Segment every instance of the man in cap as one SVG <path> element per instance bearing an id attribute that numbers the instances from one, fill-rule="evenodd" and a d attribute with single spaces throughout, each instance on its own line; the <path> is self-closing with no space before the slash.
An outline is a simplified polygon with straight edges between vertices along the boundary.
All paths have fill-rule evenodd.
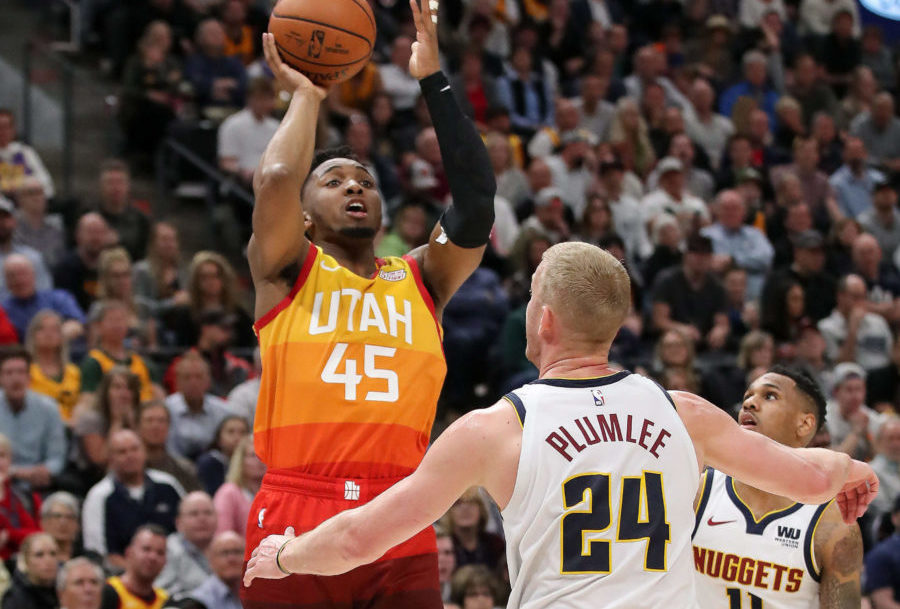
<path id="1" fill-rule="evenodd" d="M 828 401 L 826 411 L 826 423 L 831 439 L 833 449 L 866 459 L 872 456 L 874 439 L 885 417 L 866 405 L 866 373 L 861 366 L 852 362 L 844 362 L 836 366 L 834 370 L 833 385 L 831 391 L 832 399 Z"/>
<path id="2" fill-rule="evenodd" d="M 641 203 L 644 213 L 645 221 L 652 225 L 658 216 L 665 213 L 676 218 L 685 232 L 690 233 L 699 225 L 706 225 L 710 219 L 709 211 L 703 201 L 687 192 L 685 185 L 684 167 L 682 162 L 674 157 L 666 157 L 660 161 L 657 168 L 658 174 L 658 188 L 645 196 Z"/>

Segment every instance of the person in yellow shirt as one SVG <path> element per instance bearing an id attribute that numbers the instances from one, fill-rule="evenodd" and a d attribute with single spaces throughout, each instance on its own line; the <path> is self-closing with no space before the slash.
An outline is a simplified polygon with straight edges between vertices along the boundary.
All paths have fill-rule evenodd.
<path id="1" fill-rule="evenodd" d="M 168 594 L 160 588 L 154 588 L 153 583 L 165 566 L 167 536 L 165 530 L 157 525 L 145 525 L 138 528 L 126 550 L 125 559 L 126 563 L 125 572 L 121 575 L 108 578 L 102 593 L 101 609 L 162 609 L 168 599 Z"/>
<path id="2" fill-rule="evenodd" d="M 63 321 L 59 314 L 50 310 L 44 310 L 37 313 L 30 322 L 25 336 L 25 345 L 32 358 L 30 369 L 31 389 L 54 399 L 59 407 L 61 417 L 66 424 L 70 426 L 74 408 L 78 401 L 81 388 L 81 370 L 69 360 L 68 342 L 62 330 Z"/>

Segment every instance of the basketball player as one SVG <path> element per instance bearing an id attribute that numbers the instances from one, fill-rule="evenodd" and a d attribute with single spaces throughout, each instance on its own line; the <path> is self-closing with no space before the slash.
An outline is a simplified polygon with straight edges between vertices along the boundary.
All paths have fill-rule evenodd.
<path id="1" fill-rule="evenodd" d="M 435 23 L 436 1 L 424 19 L 414 3 L 418 39 L 413 43 L 409 72 L 419 80 L 436 131 L 453 200 L 432 232 L 429 243 L 406 256 L 376 259 L 373 240 L 382 223 L 382 205 L 374 178 L 360 162 L 341 154 L 313 159 L 316 119 L 326 92 L 280 60 L 272 35 L 264 35 L 264 53 L 273 72 L 293 97 L 288 111 L 263 156 L 253 181 L 256 197 L 248 255 L 255 288 L 256 329 L 261 347 L 262 377 L 254 428 L 255 450 L 269 468 L 249 514 L 247 547 L 251 549 L 270 533 L 282 533 L 289 524 L 306 531 L 340 511 L 363 504 L 415 470 L 424 455 L 446 369 L 441 343 L 440 315 L 446 302 L 479 264 L 492 227 L 495 184 L 487 152 L 473 124 L 461 112 L 440 67 Z M 429 522 L 411 539 L 390 550 L 376 563 L 340 577 L 297 576 L 280 582 L 261 582 L 242 591 L 246 609 L 300 607 L 441 608 L 435 537 Z"/>
<path id="2" fill-rule="evenodd" d="M 630 287 L 627 272 L 613 256 L 589 244 L 569 242 L 549 248 L 534 275 L 526 316 L 527 356 L 540 370 L 540 379 L 507 395 L 497 405 L 462 416 L 434 443 L 417 471 L 365 506 L 345 512 L 297 538 L 290 534 L 268 537 L 253 553 L 244 579 L 284 577 L 287 572 L 340 573 L 380 556 L 384 551 L 438 518 L 471 485 L 483 485 L 502 509 L 512 588 L 510 608 L 645 608 L 696 607 L 691 540 L 694 518 L 692 506 L 704 462 L 765 490 L 807 503 L 822 503 L 837 494 L 845 519 L 853 521 L 877 493 L 877 479 L 869 466 L 827 449 L 792 449 L 738 426 L 727 414 L 705 400 L 687 393 L 668 394 L 647 378 L 609 367 L 608 349 L 630 308 Z"/>
<path id="3" fill-rule="evenodd" d="M 712 609 L 807 609 L 811 607 L 834 609 L 861 606 L 860 577 L 863 553 L 861 534 L 856 523 L 844 524 L 838 506 L 831 502 L 803 506 L 787 498 L 759 490 L 712 469 L 702 475 L 693 543 L 695 568 L 699 573 L 697 580 L 698 599 L 702 607 Z M 743 428 L 766 436 L 786 446 L 799 448 L 807 445 L 825 422 L 825 399 L 814 380 L 803 372 L 775 367 L 752 383 L 746 392 L 738 421 Z"/>

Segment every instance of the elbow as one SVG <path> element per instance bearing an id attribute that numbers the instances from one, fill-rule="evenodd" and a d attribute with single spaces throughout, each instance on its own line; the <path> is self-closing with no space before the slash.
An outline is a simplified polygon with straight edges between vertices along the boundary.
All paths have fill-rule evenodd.
<path id="1" fill-rule="evenodd" d="M 366 541 L 366 531 L 354 526 L 348 526 L 337 535 L 336 546 L 338 550 L 338 564 L 334 574 L 340 574 L 362 565 L 372 562 L 378 558 L 381 554 L 373 555 L 372 548 L 373 544 Z"/>

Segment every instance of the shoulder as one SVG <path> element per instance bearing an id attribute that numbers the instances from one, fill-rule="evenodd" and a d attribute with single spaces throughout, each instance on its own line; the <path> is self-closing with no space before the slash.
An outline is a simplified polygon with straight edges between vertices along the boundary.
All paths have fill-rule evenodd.
<path id="1" fill-rule="evenodd" d="M 148 468 L 146 471 L 147 476 L 153 484 L 164 487 L 168 486 L 175 490 L 178 494 L 183 494 L 182 488 L 179 482 L 170 474 L 157 470 Z"/>
<path id="2" fill-rule="evenodd" d="M 832 574 L 844 576 L 861 569 L 863 554 L 863 546 L 861 533 L 859 527 L 856 523 L 849 525 L 843 522 L 836 502 L 829 502 L 817 522 L 810 523 L 813 528 L 813 539 L 816 561 L 823 575 Z"/>
<path id="3" fill-rule="evenodd" d="M 89 504 L 102 501 L 114 492 L 115 488 L 115 484 L 111 476 L 107 475 L 93 486 L 89 490 L 85 498 L 84 508 L 88 507 Z"/>
<path id="4" fill-rule="evenodd" d="M 27 403 L 35 408 L 42 414 L 47 417 L 53 418 L 53 415 L 59 416 L 58 408 L 55 402 L 50 398 L 42 394 L 29 390 L 28 390 L 26 394 Z"/>

